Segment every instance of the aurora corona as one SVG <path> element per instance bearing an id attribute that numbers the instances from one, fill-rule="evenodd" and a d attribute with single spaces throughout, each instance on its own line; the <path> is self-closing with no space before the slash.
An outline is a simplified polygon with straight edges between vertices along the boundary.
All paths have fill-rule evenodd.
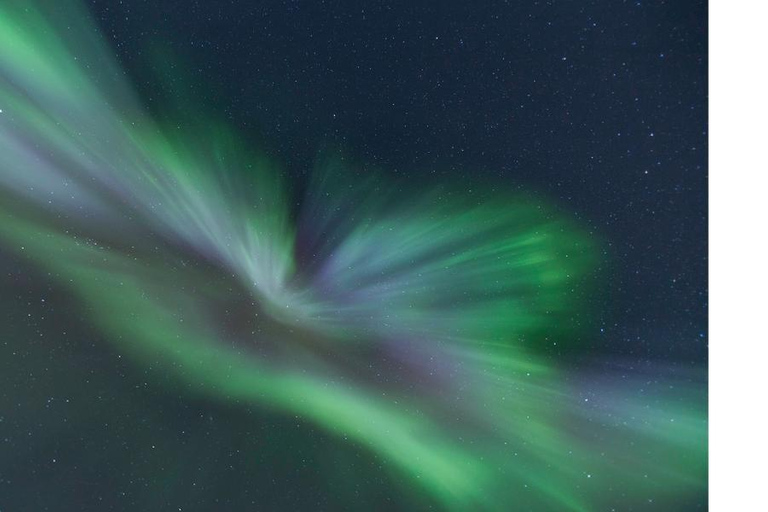
<path id="1" fill-rule="evenodd" d="M 599 271 L 600 241 L 561 211 L 532 196 L 462 191 L 454 185 L 413 190 L 375 175 L 354 173 L 342 157 L 320 163 L 300 195 L 270 159 L 250 149 L 234 131 L 206 116 L 193 114 L 178 123 L 159 123 L 145 110 L 83 8 L 68 1 L 37 10 L 25 2 L 2 2 L 0 12 L 0 244 L 30 260 L 76 299 L 84 312 L 121 354 L 131 355 L 133 363 L 159 365 L 193 393 L 236 404 L 295 414 L 384 458 L 393 468 L 448 510 L 609 510 L 615 503 L 644 503 L 652 491 L 657 503 L 672 506 L 706 486 L 706 409 L 679 399 L 686 385 L 669 377 L 668 391 L 650 396 L 634 393 L 639 376 L 630 376 L 617 386 L 558 362 L 552 343 L 566 344 L 585 314 L 590 282 Z"/>

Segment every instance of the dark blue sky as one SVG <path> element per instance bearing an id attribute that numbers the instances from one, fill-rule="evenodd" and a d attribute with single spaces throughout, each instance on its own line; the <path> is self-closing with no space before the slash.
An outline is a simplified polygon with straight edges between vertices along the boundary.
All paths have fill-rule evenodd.
<path id="1" fill-rule="evenodd" d="M 272 150 L 295 176 L 305 175 L 320 151 L 339 147 L 361 165 L 414 179 L 483 181 L 501 189 L 536 191 L 550 198 L 586 223 L 605 244 L 606 264 L 598 271 L 606 289 L 593 300 L 597 318 L 583 335 L 590 349 L 646 358 L 698 361 L 706 358 L 707 300 L 707 2 L 619 2 L 606 0 L 577 2 L 349 2 L 135 1 L 91 0 L 93 12 L 150 105 L 162 111 L 168 92 L 158 85 L 156 48 L 172 54 L 199 87 L 196 97 L 223 114 L 266 149 Z M 174 89 L 188 79 L 180 70 L 164 70 Z"/>

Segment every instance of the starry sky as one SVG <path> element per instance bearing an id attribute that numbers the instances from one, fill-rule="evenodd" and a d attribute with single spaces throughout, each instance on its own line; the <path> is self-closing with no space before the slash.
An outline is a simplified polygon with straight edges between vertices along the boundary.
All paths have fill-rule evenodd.
<path id="1" fill-rule="evenodd" d="M 569 421 L 552 423 L 579 433 L 622 416 L 643 422 L 639 454 L 652 455 L 664 438 L 651 424 L 669 410 L 706 409 L 707 311 L 707 2 L 297 2 L 90 0 L 84 5 L 143 109 L 159 120 L 175 124 L 181 111 L 210 112 L 266 155 L 296 192 L 284 200 L 288 218 L 301 217 L 305 207 L 299 198 L 318 190 L 312 170 L 328 155 L 342 155 L 347 164 L 340 183 L 376 175 L 376 183 L 390 183 L 389 195 L 410 198 L 412 217 L 433 208 L 418 192 L 450 184 L 471 199 L 480 189 L 496 199 L 483 221 L 530 214 L 511 198 L 532 194 L 564 220 L 544 225 L 590 243 L 590 263 L 572 267 L 581 279 L 566 334 L 529 334 L 544 340 L 535 353 L 542 365 L 569 371 L 564 379 L 583 405 L 598 402 L 600 409 L 577 411 L 570 403 L 556 406 Z M 0 327 L 0 510 L 471 510 L 471 505 L 414 483 L 425 469 L 391 455 L 386 441 L 349 439 L 302 409 L 253 407 L 248 398 L 196 394 L 155 357 L 131 358 L 124 346 L 104 341 L 122 335 L 89 318 L 95 306 L 79 306 L 71 291 L 52 277 L 63 269 L 37 264 L 5 242 L 0 243 L 0 303 L 5 318 Z M 598 503 L 579 484 L 561 496 L 576 463 L 525 464 L 550 483 L 541 489 L 563 509 L 582 510 L 582 501 L 620 510 L 706 510 L 706 483 L 697 472 L 666 489 L 641 484 L 656 467 L 643 467 L 601 489 L 612 498 Z M 594 440 L 578 442 L 587 450 L 622 453 L 622 437 L 597 428 Z M 189 266 L 233 289 L 223 272 L 209 270 L 204 258 L 189 256 Z M 529 497 L 507 510 L 548 510 L 553 502 Z M 387 205 L 354 207 L 371 218 L 398 210 Z M 399 375 L 394 363 L 366 354 L 364 360 Z M 476 507 L 501 511 L 511 501 L 504 497 Z M 173 274 L 193 289 L 199 281 L 173 266 Z M 578 469 L 579 477 L 599 481 L 601 470 Z M 176 242 L 160 249 L 168 257 L 185 250 Z M 672 445 L 686 455 L 679 433 L 669 434 Z M 541 384 L 551 396 L 559 396 L 562 388 Z M 135 235 L 152 252 L 149 235 Z M 546 472 L 552 466 L 564 466 L 556 476 Z M 527 402 L 531 414 L 546 414 Z M 430 396 L 416 404 L 437 403 Z"/>
<path id="2" fill-rule="evenodd" d="M 321 148 L 341 148 L 361 162 L 395 175 L 441 177 L 458 174 L 470 179 L 490 179 L 499 189 L 534 189 L 560 202 L 606 239 L 612 284 L 593 349 L 697 362 L 706 356 L 707 196 L 707 45 L 706 2 L 485 2 L 479 5 L 463 2 L 328 3 L 189 2 L 172 0 L 163 2 L 91 1 L 94 13 L 125 66 L 133 72 L 150 106 L 162 101 L 162 90 L 146 67 L 148 46 L 158 42 L 189 63 L 188 74 L 207 85 L 201 95 L 241 128 L 255 134 L 296 173 L 304 173 Z"/>

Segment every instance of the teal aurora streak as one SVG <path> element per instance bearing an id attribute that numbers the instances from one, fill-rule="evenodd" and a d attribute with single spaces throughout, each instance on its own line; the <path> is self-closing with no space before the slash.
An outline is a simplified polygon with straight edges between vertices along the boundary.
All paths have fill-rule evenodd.
<path id="1" fill-rule="evenodd" d="M 570 370 L 546 353 L 546 345 L 565 342 L 583 314 L 584 281 L 595 272 L 597 250 L 591 236 L 554 209 L 533 198 L 445 188 L 413 192 L 372 175 L 351 174 L 341 158 L 319 166 L 296 213 L 292 193 L 275 164 L 245 147 L 227 127 L 207 119 L 162 125 L 146 113 L 82 6 L 65 0 L 52 8 L 34 8 L 26 2 L 3 2 L 0 7 L 0 236 L 4 248 L 25 256 L 71 293 L 120 352 L 132 355 L 137 364 L 160 365 L 194 392 L 247 407 L 260 406 L 298 415 L 383 457 L 416 488 L 451 510 L 608 510 L 649 501 L 667 511 L 706 490 L 706 406 L 691 384 L 669 378 L 669 390 L 662 395 L 637 393 L 640 377 L 627 377 L 618 384 Z"/>

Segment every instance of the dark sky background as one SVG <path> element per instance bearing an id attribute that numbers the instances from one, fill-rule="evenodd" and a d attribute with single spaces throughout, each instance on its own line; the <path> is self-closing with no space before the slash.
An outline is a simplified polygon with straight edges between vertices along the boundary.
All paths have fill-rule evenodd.
<path id="1" fill-rule="evenodd" d="M 584 354 L 608 360 L 650 361 L 698 367 L 707 361 L 707 9 L 706 1 L 446 2 L 261 2 L 241 0 L 88 0 L 91 11 L 149 108 L 163 112 L 169 92 L 195 84 L 198 99 L 279 160 L 288 174 L 300 184 L 322 151 L 341 150 L 356 163 L 361 174 L 371 167 L 409 183 L 482 182 L 500 190 L 537 192 L 579 219 L 604 246 L 605 261 L 593 278 L 603 286 L 587 306 L 596 317 L 583 325 Z M 169 376 L 151 367 L 138 369 L 121 358 L 83 318 L 72 315 L 67 295 L 15 257 L 0 253 L 3 276 L 0 305 L 7 318 L 2 337 L 24 343 L 0 343 L 0 375 L 4 376 L 0 404 L 0 504 L 3 512 L 18 510 L 253 510 L 337 510 L 340 503 L 380 504 L 377 510 L 426 509 L 423 496 L 408 496 L 406 483 L 382 469 L 383 460 L 298 419 L 233 407 L 186 395 Z M 157 69 L 156 50 L 172 55 L 179 68 Z M 350 482 L 330 495 L 321 476 Z"/>
<path id="2" fill-rule="evenodd" d="M 172 88 L 183 88 L 183 80 L 200 85 L 197 97 L 253 139 L 262 149 L 271 150 L 297 179 L 309 171 L 321 150 L 340 149 L 361 165 L 417 180 L 482 180 L 499 189 L 538 191 L 581 219 L 605 244 L 605 263 L 599 278 L 607 283 L 592 308 L 598 316 L 584 336 L 590 350 L 650 359 L 701 362 L 707 354 L 707 2 L 584 1 L 574 2 L 296 2 L 91 0 L 93 13 L 150 107 L 162 110 L 169 91 L 158 79 L 156 48 L 173 55 L 185 70 L 162 69 Z"/>

